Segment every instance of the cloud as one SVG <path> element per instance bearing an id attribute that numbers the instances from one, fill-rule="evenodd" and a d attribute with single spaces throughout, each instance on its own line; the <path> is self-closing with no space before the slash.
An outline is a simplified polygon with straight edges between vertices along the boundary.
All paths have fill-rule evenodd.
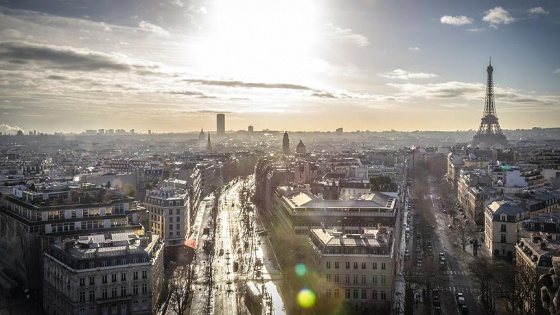
<path id="1" fill-rule="evenodd" d="M 447 24 L 459 26 L 464 25 L 472 24 L 474 21 L 473 19 L 466 16 L 460 15 L 462 16 L 453 16 L 445 15 L 447 16 L 442 16 L 439 21 L 443 24 Z"/>
<path id="2" fill-rule="evenodd" d="M 412 47 L 407 48 L 411 51 L 420 51 L 420 48 L 415 46 L 413 47 Z"/>
<path id="3" fill-rule="evenodd" d="M 510 13 L 501 7 L 499 6 L 485 12 L 486 15 L 483 17 L 483 21 L 488 22 L 492 27 L 496 27 L 498 25 L 502 24 L 506 25 L 511 23 L 515 21 L 515 19 L 509 14 Z"/>
<path id="4" fill-rule="evenodd" d="M 47 76 L 47 79 L 52 80 L 67 80 L 68 78 L 64 76 L 58 75 L 51 75 Z"/>
<path id="5" fill-rule="evenodd" d="M 11 63 L 22 64 L 33 63 L 48 67 L 70 70 L 84 71 L 101 70 L 109 70 L 122 71 L 130 69 L 130 66 L 116 60 L 110 55 L 102 53 L 76 49 L 72 47 L 57 46 L 40 44 L 34 44 L 26 42 L 0 42 L 0 59 L 8 60 Z"/>
<path id="6" fill-rule="evenodd" d="M 74 71 L 94 71 L 98 70 L 119 71 L 129 71 L 131 70 L 144 71 L 154 70 L 160 66 L 150 63 L 132 62 L 122 55 L 114 55 L 66 46 L 61 46 L 41 44 L 36 44 L 22 41 L 12 42 L 0 42 L 0 59 L 11 64 L 22 65 L 32 65 L 50 68 Z"/>
<path id="7" fill-rule="evenodd" d="M 400 90 L 399 97 L 410 98 L 442 99 L 462 97 L 473 98 L 478 98 L 484 96 L 485 86 L 482 84 L 477 84 L 453 81 L 450 82 L 433 84 L 391 83 L 387 85 Z"/>
<path id="8" fill-rule="evenodd" d="M 351 43 L 359 47 L 364 47 L 369 45 L 369 41 L 367 37 L 361 34 L 356 33 L 351 29 L 346 29 L 339 27 L 337 27 L 331 24 L 326 24 L 332 31 L 332 37 L 338 41 Z"/>
<path id="9" fill-rule="evenodd" d="M 544 15 L 548 15 L 549 13 L 550 12 L 545 10 L 541 7 L 534 7 L 526 11 L 530 14 L 529 15 L 533 16 Z"/>
<path id="10" fill-rule="evenodd" d="M 481 32 L 487 29 L 485 28 L 470 28 L 472 29 L 467 29 L 468 32 Z"/>
<path id="11" fill-rule="evenodd" d="M 316 97 L 327 98 L 337 98 L 336 96 L 329 92 L 323 91 L 318 91 L 311 94 L 311 95 Z"/>
<path id="12" fill-rule="evenodd" d="M 3 133 L 7 132 L 23 130 L 23 129 L 17 126 L 13 126 L 6 124 L 0 124 L 0 129 L 1 131 L 2 129 Z"/>
<path id="13" fill-rule="evenodd" d="M 439 100 L 448 99 L 464 98 L 468 100 L 473 100 L 480 101 L 480 107 L 484 105 L 483 98 L 484 100 L 486 86 L 481 83 L 470 83 L 454 81 L 431 84 L 418 84 L 406 83 L 402 84 L 392 83 L 386 84 L 400 91 L 396 96 L 400 99 L 414 99 L 414 98 Z M 538 105 L 551 106 L 560 104 L 560 97 L 554 96 L 541 95 L 537 97 L 520 92 L 509 88 L 495 87 L 495 98 L 497 103 L 507 103 L 519 105 Z"/>
<path id="14" fill-rule="evenodd" d="M 264 83 L 248 82 L 228 80 L 216 80 L 194 79 L 185 79 L 186 82 L 195 83 L 214 86 L 233 87 L 254 88 L 277 89 L 305 90 L 315 90 L 306 86 L 294 84 L 284 83 Z"/>
<path id="15" fill-rule="evenodd" d="M 139 27 L 143 30 L 151 33 L 157 36 L 162 37 L 169 37 L 170 33 L 166 30 L 161 27 L 148 22 L 142 20 L 139 24 Z"/>
<path id="16" fill-rule="evenodd" d="M 405 70 L 399 69 L 395 69 L 395 70 L 382 74 L 380 74 L 380 76 L 391 79 L 407 80 L 412 79 L 426 79 L 438 77 L 438 75 L 431 73 L 413 73 Z"/>

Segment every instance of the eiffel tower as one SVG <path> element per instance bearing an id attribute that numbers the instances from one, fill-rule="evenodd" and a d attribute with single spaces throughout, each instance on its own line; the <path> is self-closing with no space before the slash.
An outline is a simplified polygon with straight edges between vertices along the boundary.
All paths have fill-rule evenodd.
<path id="1" fill-rule="evenodd" d="M 491 58 L 489 65 L 487 68 L 487 80 L 486 95 L 484 111 L 479 128 L 471 143 L 471 147 L 478 147 L 482 149 L 495 148 L 503 148 L 509 145 L 507 140 L 500 127 L 496 113 L 494 100 L 493 81 L 493 68 L 491 64 Z"/>

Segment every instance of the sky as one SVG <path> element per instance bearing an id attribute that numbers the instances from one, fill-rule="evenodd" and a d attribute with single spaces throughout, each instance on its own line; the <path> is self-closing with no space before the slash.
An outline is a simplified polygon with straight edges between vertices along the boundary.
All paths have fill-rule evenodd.
<path id="1" fill-rule="evenodd" d="M 226 130 L 246 130 L 251 124 L 255 130 L 332 131 L 341 126 L 345 131 L 422 130 L 477 130 L 483 113 L 488 64 L 491 57 L 494 74 L 496 112 L 502 129 L 523 129 L 535 127 L 560 127 L 560 0 L 473 0 L 465 1 L 431 0 L 418 1 L 402 0 L 168 0 L 0 0 L 0 131 L 81 132 L 87 129 L 134 129 L 138 132 L 165 132 L 216 131 L 216 113 L 226 114 Z"/>

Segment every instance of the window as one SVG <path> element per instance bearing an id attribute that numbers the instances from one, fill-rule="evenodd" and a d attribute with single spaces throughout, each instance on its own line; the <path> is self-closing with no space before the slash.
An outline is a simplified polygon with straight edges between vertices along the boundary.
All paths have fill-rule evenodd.
<path id="1" fill-rule="evenodd" d="M 378 294 L 377 290 L 373 290 L 372 293 L 372 298 L 373 300 L 377 300 L 378 298 Z"/>
<path id="2" fill-rule="evenodd" d="M 385 270 L 386 268 L 386 263 L 382 262 L 384 263 L 381 263 L 381 270 Z"/>
<path id="3" fill-rule="evenodd" d="M 168 211 L 169 215 L 173 215 L 173 209 L 169 209 Z"/>
<path id="4" fill-rule="evenodd" d="M 148 292 L 147 288 L 147 284 L 142 284 L 142 294 L 144 294 Z"/>
<path id="5" fill-rule="evenodd" d="M 356 288 L 353 292 L 353 297 L 354 299 L 358 299 L 358 293 L 359 293 L 357 289 Z"/>
<path id="6" fill-rule="evenodd" d="M 102 262 L 102 267 L 106 267 L 107 266 L 107 262 L 108 261 L 104 260 Z"/>
<path id="7" fill-rule="evenodd" d="M 94 285 L 95 283 L 95 278 L 94 276 L 90 276 L 89 279 L 89 285 Z"/>
<path id="8" fill-rule="evenodd" d="M 335 269 L 339 269 L 339 262 L 335 262 L 334 265 L 334 267 Z"/>
<path id="9" fill-rule="evenodd" d="M 143 270 L 145 271 L 142 271 L 142 279 L 146 279 L 147 277 L 147 271 Z"/>
<path id="10" fill-rule="evenodd" d="M 366 269 L 366 262 L 362 262 L 361 267 L 362 265 L 362 269 Z"/>
<path id="11" fill-rule="evenodd" d="M 169 224 L 168 228 L 170 231 L 173 230 L 173 224 Z"/>
<path id="12" fill-rule="evenodd" d="M 345 274 L 345 283 L 348 284 L 350 283 L 350 275 L 349 274 Z"/>
<path id="13" fill-rule="evenodd" d="M 180 215 L 180 208 L 177 208 L 176 211 L 176 215 Z"/>
<path id="14" fill-rule="evenodd" d="M 102 291 L 102 299 L 107 299 L 107 288 L 103 288 Z"/>
<path id="15" fill-rule="evenodd" d="M 123 297 L 127 295 L 127 287 L 128 286 L 124 285 L 121 288 L 121 296 Z"/>
<path id="16" fill-rule="evenodd" d="M 381 300 L 386 300 L 386 293 L 383 291 L 380 292 Z"/>
<path id="17" fill-rule="evenodd" d="M 362 275 L 361 279 L 362 277 L 362 284 L 366 284 L 367 282 L 367 280 L 366 275 Z"/>
<path id="18" fill-rule="evenodd" d="M 346 269 L 350 269 L 350 262 L 346 262 Z"/>
<path id="19" fill-rule="evenodd" d="M 501 234 L 501 241 L 499 242 L 503 243 L 506 243 L 506 234 Z"/>
<path id="20" fill-rule="evenodd" d="M 332 296 L 332 291 L 331 289 L 327 289 L 326 293 L 326 297 L 329 298 L 333 297 Z"/>
<path id="21" fill-rule="evenodd" d="M 358 274 L 354 274 L 353 279 L 353 283 L 356 284 L 358 283 Z"/>
<path id="22" fill-rule="evenodd" d="M 117 274 L 112 274 L 112 282 L 116 282 L 117 280 Z"/>
<path id="23" fill-rule="evenodd" d="M 133 295 L 137 295 L 138 293 L 138 286 L 139 285 L 135 284 L 133 286 Z"/>
<path id="24" fill-rule="evenodd" d="M 381 275 L 381 284 L 385 284 L 386 282 L 386 276 L 385 275 Z"/>
<path id="25" fill-rule="evenodd" d="M 95 291 L 91 290 L 89 292 L 89 299 L 90 301 L 94 301 L 95 299 Z"/>
<path id="26" fill-rule="evenodd" d="M 326 263 L 326 268 L 329 269 L 331 268 L 331 263 L 332 262 L 328 261 Z"/>
<path id="27" fill-rule="evenodd" d="M 331 274 L 326 274 L 326 281 L 330 283 L 331 281 Z"/>
<path id="28" fill-rule="evenodd" d="M 335 274 L 334 277 L 334 281 L 335 283 L 339 283 L 340 282 L 339 279 L 339 274 Z"/>
<path id="29" fill-rule="evenodd" d="M 373 269 L 377 269 L 377 262 L 373 262 Z"/>
<path id="30" fill-rule="evenodd" d="M 114 287 L 112 288 L 111 289 L 111 298 L 116 298 L 117 296 L 117 289 L 118 288 Z"/>
<path id="31" fill-rule="evenodd" d="M 339 298 L 339 289 L 334 289 L 334 296 L 335 298 Z"/>
<path id="32" fill-rule="evenodd" d="M 346 289 L 345 291 L 345 295 L 346 299 L 350 299 L 350 289 Z"/>
<path id="33" fill-rule="evenodd" d="M 138 273 L 139 272 L 135 271 L 133 273 L 133 280 L 138 280 Z"/>
<path id="34" fill-rule="evenodd" d="M 79 296 L 80 303 L 81 302 L 85 302 L 85 291 L 80 291 Z"/>
<path id="35" fill-rule="evenodd" d="M 80 286 L 85 286 L 85 277 L 81 277 L 80 279 L 79 277 Z"/>
<path id="36" fill-rule="evenodd" d="M 367 295 L 366 290 L 362 290 L 361 295 L 361 299 L 367 299 Z"/>
<path id="37" fill-rule="evenodd" d="M 372 282 L 373 284 L 377 284 L 377 275 L 373 275 L 372 278 Z"/>
<path id="38" fill-rule="evenodd" d="M 173 221 L 173 217 L 169 217 L 169 223 L 172 223 Z"/>
<path id="39" fill-rule="evenodd" d="M 358 269 L 358 262 L 354 262 L 353 265 L 354 269 Z"/>
<path id="40" fill-rule="evenodd" d="M 126 281 L 126 273 L 121 273 L 121 281 Z"/>
<path id="41" fill-rule="evenodd" d="M 501 228 L 500 231 L 503 232 L 507 232 L 506 225 L 507 224 L 501 224 Z"/>
<path id="42" fill-rule="evenodd" d="M 102 284 L 106 284 L 107 282 L 107 275 L 102 275 Z"/>

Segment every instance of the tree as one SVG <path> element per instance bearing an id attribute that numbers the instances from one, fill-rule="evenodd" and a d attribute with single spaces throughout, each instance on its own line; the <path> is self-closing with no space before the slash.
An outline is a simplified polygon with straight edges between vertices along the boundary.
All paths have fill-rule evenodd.
<path id="1" fill-rule="evenodd" d="M 474 224 L 470 219 L 466 218 L 455 218 L 454 220 L 457 233 L 458 236 L 461 242 L 462 247 L 463 251 L 465 250 L 467 242 L 472 239 L 477 237 L 476 236 L 476 229 Z"/>
<path id="2" fill-rule="evenodd" d="M 389 176 L 379 175 L 381 176 L 376 176 L 370 177 L 370 187 L 371 191 L 378 191 L 383 192 L 392 191 L 396 190 L 396 185 L 394 184 Z"/>
<path id="3" fill-rule="evenodd" d="M 111 183 L 112 182 L 108 181 L 105 187 L 108 189 L 111 188 Z"/>
<path id="4" fill-rule="evenodd" d="M 184 266 L 179 266 L 175 269 L 171 278 L 168 283 L 169 297 L 169 304 L 172 310 L 177 314 L 182 315 L 186 311 L 192 290 L 192 284 L 194 281 L 194 265 L 182 265 Z"/>
<path id="5" fill-rule="evenodd" d="M 136 193 L 136 189 L 133 186 L 129 185 L 125 185 L 124 190 L 125 194 L 130 197 L 135 197 Z"/>

